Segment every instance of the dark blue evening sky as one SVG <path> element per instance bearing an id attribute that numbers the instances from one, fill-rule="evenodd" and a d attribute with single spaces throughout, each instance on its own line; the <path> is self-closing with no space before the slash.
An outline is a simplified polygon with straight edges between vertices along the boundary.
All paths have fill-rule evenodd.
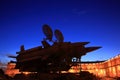
<path id="1" fill-rule="evenodd" d="M 7 55 L 16 55 L 16 52 L 19 51 L 19 47 L 24 44 L 26 50 L 27 49 L 42 45 L 41 44 L 41 40 L 45 37 L 42 31 L 42 24 L 46 24 L 50 25 L 53 30 L 57 29 L 61 30 L 63 34 L 65 39 L 64 41 L 78 42 L 81 41 L 87 41 L 92 42 L 89 44 L 85 46 L 102 46 L 102 48 L 93 52 L 88 53 L 86 56 L 82 57 L 82 60 L 85 61 L 102 60 L 106 60 L 115 56 L 119 54 L 120 52 L 120 35 L 119 37 L 120 31 L 120 1 L 118 0 L 0 0 L 0 60 L 7 62 L 12 59 L 7 58 Z"/>

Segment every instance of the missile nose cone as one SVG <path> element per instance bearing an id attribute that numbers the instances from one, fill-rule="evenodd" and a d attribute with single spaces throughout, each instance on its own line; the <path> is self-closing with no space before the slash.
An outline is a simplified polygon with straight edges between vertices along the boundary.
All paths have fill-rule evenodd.
<path id="1" fill-rule="evenodd" d="M 86 49 L 86 52 L 90 52 L 98 49 L 101 48 L 100 46 L 98 47 L 88 47 L 84 48 Z"/>

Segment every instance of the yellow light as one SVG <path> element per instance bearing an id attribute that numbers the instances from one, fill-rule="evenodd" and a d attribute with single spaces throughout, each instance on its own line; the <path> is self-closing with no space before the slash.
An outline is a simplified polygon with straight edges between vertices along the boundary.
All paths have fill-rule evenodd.
<path id="1" fill-rule="evenodd" d="M 61 73 L 67 73 L 67 71 L 61 71 Z"/>
<path id="2" fill-rule="evenodd" d="M 95 70 L 98 72 L 98 69 Z"/>
<path id="3" fill-rule="evenodd" d="M 76 72 L 72 69 L 71 68 L 68 72 L 72 73 Z"/>
<path id="4" fill-rule="evenodd" d="M 28 75 L 30 73 L 28 72 L 22 72 L 26 75 Z"/>

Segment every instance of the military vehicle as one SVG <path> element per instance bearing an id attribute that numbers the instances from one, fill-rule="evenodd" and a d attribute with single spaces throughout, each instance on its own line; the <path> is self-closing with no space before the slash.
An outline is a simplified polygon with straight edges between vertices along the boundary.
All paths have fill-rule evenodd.
<path id="1" fill-rule="evenodd" d="M 21 71 L 37 72 L 50 73 L 60 73 L 62 71 L 68 71 L 73 64 L 74 66 L 74 62 L 72 62 L 72 58 L 75 57 L 78 59 L 77 62 L 81 63 L 81 57 L 87 53 L 98 49 L 102 47 L 97 46 L 99 47 L 94 46 L 96 47 L 85 47 L 86 43 L 87 44 L 91 42 L 73 42 L 75 43 L 69 42 L 64 42 L 64 38 L 62 33 L 61 31 L 57 29 L 53 32 L 50 26 L 46 24 L 44 24 L 42 28 L 43 28 L 43 33 L 44 33 L 46 37 L 41 41 L 42 45 L 37 47 L 32 48 L 27 50 L 26 51 L 23 44 L 20 48 L 20 51 L 15 53 L 18 55 L 14 57 L 15 56 L 9 56 L 15 58 L 16 58 L 16 68 L 20 70 Z M 53 40 L 53 34 L 56 37 L 56 40 Z"/>

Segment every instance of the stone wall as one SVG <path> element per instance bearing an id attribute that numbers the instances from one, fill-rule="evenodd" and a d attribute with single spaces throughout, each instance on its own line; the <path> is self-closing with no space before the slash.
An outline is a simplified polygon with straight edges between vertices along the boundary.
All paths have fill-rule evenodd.
<path id="1" fill-rule="evenodd" d="M 83 71 L 89 71 L 91 73 L 95 74 L 96 76 L 105 77 L 105 76 L 112 77 L 120 77 L 120 55 L 116 56 L 110 59 L 103 62 L 98 62 L 97 64 L 97 61 L 92 63 L 93 62 L 89 62 L 81 63 L 82 72 Z M 79 73 L 80 71 L 80 65 L 78 62 L 76 66 L 72 66 L 70 70 L 68 71 L 71 73 Z"/>
<path id="2" fill-rule="evenodd" d="M 77 63 L 77 65 L 72 66 L 70 70 L 69 69 L 68 73 L 79 73 L 80 71 L 80 67 L 82 71 L 89 71 L 91 73 L 95 74 L 96 76 L 103 77 L 107 77 L 105 76 L 110 77 L 120 77 L 120 55 L 119 55 L 117 56 L 116 56 L 108 60 L 100 62 L 101 61 L 87 62 L 84 63 L 83 61 L 81 64 L 81 68 L 80 65 L 80 63 Z M 14 63 L 8 63 L 7 68 L 5 72 L 5 74 L 6 74 L 10 76 L 14 76 L 15 74 L 19 74 L 19 72 L 20 74 L 19 69 L 14 69 L 16 64 Z M 66 73 L 65 71 L 64 73 Z"/>

